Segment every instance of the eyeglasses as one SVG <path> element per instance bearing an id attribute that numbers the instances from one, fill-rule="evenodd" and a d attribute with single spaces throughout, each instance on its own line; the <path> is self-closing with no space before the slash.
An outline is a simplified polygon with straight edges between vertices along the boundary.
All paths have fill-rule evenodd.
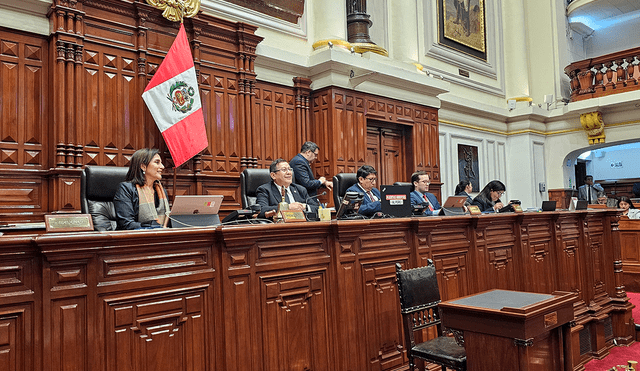
<path id="1" fill-rule="evenodd" d="M 424 183 L 425 184 L 430 185 L 430 180 L 419 180 L 420 183 Z"/>
<path id="2" fill-rule="evenodd" d="M 285 168 L 277 169 L 276 172 L 281 171 L 284 173 L 291 172 L 293 172 L 293 169 L 289 167 L 287 168 Z"/>
<path id="3" fill-rule="evenodd" d="M 370 180 L 368 181 L 373 182 L 377 181 L 377 177 L 369 177 L 365 178 L 365 180 Z"/>
<path id="4" fill-rule="evenodd" d="M 503 191 L 492 191 L 497 193 L 499 197 L 503 195 L 505 192 Z"/>

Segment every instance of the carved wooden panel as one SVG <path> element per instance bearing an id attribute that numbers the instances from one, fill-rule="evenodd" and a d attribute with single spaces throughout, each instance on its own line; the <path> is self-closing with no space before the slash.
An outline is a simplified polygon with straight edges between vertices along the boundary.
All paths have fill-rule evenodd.
<path id="1" fill-rule="evenodd" d="M 49 50 L 45 37 L 41 36 L 23 34 L 10 30 L 0 28 L 0 103 L 0 169 L 48 169 L 49 161 L 46 144 L 48 135 L 49 116 L 48 93 L 48 72 Z"/>
<path id="2" fill-rule="evenodd" d="M 16 176 L 16 172 L 10 172 L 9 174 L 5 173 L 0 173 L 0 215 L 4 216 L 3 219 L 8 218 L 11 214 L 26 213 L 43 214 L 47 209 L 46 195 L 45 191 L 46 187 L 42 183 L 42 178 L 31 175 Z"/>
<path id="3" fill-rule="evenodd" d="M 558 278 L 558 290 L 579 292 L 583 300 L 581 289 L 581 279 L 582 271 L 580 265 L 583 246 L 581 241 L 582 231 L 579 219 L 575 216 L 566 214 L 559 217 L 556 223 L 556 229 L 555 233 L 556 243 L 556 250 L 558 266 L 557 270 Z"/>
<path id="4" fill-rule="evenodd" d="M 328 326 L 329 314 L 328 292 L 326 272 L 308 272 L 310 273 L 263 278 L 261 284 L 261 304 L 262 310 L 261 321 L 265 325 L 261 340 L 264 348 L 264 357 L 263 361 L 264 369 L 274 371 L 288 369 L 313 370 L 330 370 L 329 343 L 330 335 Z"/>
<path id="5" fill-rule="evenodd" d="M 207 328 L 212 329 L 215 314 L 210 306 L 213 293 L 212 287 L 207 284 L 183 287 L 177 287 L 170 290 L 159 290 L 143 294 L 112 295 L 102 299 L 101 308 L 105 318 L 104 326 L 106 361 L 106 370 L 207 370 L 216 368 L 211 358 L 213 341 Z"/>
<path id="6" fill-rule="evenodd" d="M 363 281 L 364 315 L 366 334 L 364 338 L 367 358 L 369 363 L 368 369 L 389 370 L 401 366 L 404 360 L 403 332 L 401 324 L 398 320 L 401 316 L 397 288 L 395 281 L 395 263 L 366 264 L 362 266 Z"/>
<path id="7" fill-rule="evenodd" d="M 35 316 L 37 312 L 33 306 L 33 302 L 0 307 L 0 363 L 3 370 L 19 371 L 34 370 L 40 365 L 39 357 L 35 356 L 38 352 L 36 341 L 37 341 L 37 329 L 35 326 Z"/>
<path id="8" fill-rule="evenodd" d="M 632 292 L 640 292 L 640 222 L 635 220 L 620 220 L 620 238 L 622 265 L 625 290 Z"/>
<path id="9" fill-rule="evenodd" d="M 252 142 L 253 154 L 258 160 L 259 167 L 268 167 L 272 161 L 278 158 L 283 158 L 288 161 L 298 153 L 303 142 L 298 143 L 299 133 L 302 129 L 298 125 L 295 112 L 296 104 L 296 98 L 291 88 L 261 82 L 256 86 L 255 115 L 252 128 L 254 141 Z M 310 137 L 303 140 L 312 140 Z"/>
<path id="10" fill-rule="evenodd" d="M 556 246 L 554 238 L 555 221 L 550 218 L 525 218 L 521 227 L 521 238 L 522 242 L 521 251 L 523 262 L 525 269 L 523 273 L 523 290 L 530 292 L 547 293 L 555 291 L 556 287 L 556 282 L 552 279 L 543 280 L 539 277 L 554 277 L 554 272 L 556 268 L 556 258 L 553 252 Z"/>
<path id="11" fill-rule="evenodd" d="M 518 290 L 518 282 L 516 266 L 514 259 L 514 247 L 516 241 L 513 221 L 509 220 L 504 220 L 500 223 L 491 223 L 483 228 L 479 225 L 476 232 L 479 248 L 476 255 L 478 260 L 476 267 L 480 269 L 477 277 L 478 283 L 478 290 L 482 291 L 492 288 L 497 288 L 509 290 Z"/>
<path id="12" fill-rule="evenodd" d="M 85 369 L 89 367 L 89 345 L 86 335 L 88 331 L 87 324 L 87 301 L 85 296 L 65 299 L 53 300 L 50 305 L 50 315 L 48 319 L 50 324 L 50 332 L 53 336 L 52 337 L 50 346 L 51 358 L 47 361 L 51 362 L 48 366 L 51 370 L 60 371 L 71 369 Z"/>

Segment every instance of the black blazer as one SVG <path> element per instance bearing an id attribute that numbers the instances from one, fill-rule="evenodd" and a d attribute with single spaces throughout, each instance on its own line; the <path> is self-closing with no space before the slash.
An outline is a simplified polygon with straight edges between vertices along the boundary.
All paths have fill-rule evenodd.
<path id="1" fill-rule="evenodd" d="M 113 200 L 117 221 L 117 230 L 130 230 L 139 229 L 145 227 L 161 227 L 155 220 L 153 221 L 142 223 L 138 222 L 139 200 L 138 193 L 135 185 L 130 182 L 121 182 L 118 187 Z M 159 207 L 159 199 L 156 193 L 155 198 L 155 206 Z M 167 197 L 166 193 L 165 189 L 165 197 Z"/>
<path id="2" fill-rule="evenodd" d="M 277 210 L 278 205 L 282 200 L 282 195 L 273 181 L 265 184 L 257 188 L 257 204 L 261 205 L 261 210 L 259 216 L 260 218 L 264 218 L 264 213 L 273 210 Z M 308 199 L 308 194 L 306 189 L 299 185 L 291 183 L 290 188 L 295 202 L 304 203 L 308 204 L 311 208 L 312 212 L 317 212 L 318 206 L 317 198 Z"/>
<path id="3" fill-rule="evenodd" d="M 493 202 L 484 197 L 483 198 L 480 194 L 473 199 L 471 205 L 477 205 L 483 213 L 484 212 L 494 212 L 493 207 L 496 203 L 501 202 L 500 200 Z"/>

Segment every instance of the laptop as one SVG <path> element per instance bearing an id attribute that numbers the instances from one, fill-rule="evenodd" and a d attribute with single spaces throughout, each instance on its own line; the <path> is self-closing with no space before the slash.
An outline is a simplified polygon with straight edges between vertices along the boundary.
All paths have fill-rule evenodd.
<path id="1" fill-rule="evenodd" d="M 439 215 L 451 216 L 460 215 L 464 215 L 465 213 L 464 209 L 464 205 L 467 200 L 467 196 L 449 196 L 445 202 L 442 206 L 442 208 L 439 213 Z"/>
<path id="2" fill-rule="evenodd" d="M 381 210 L 383 214 L 385 214 L 397 217 L 410 217 L 412 214 L 411 197 L 410 199 L 411 185 L 382 185 L 380 190 L 381 192 Z"/>
<path id="3" fill-rule="evenodd" d="M 549 201 L 543 201 L 541 210 L 544 211 L 555 211 L 557 202 L 555 200 L 551 200 Z"/>
<path id="4" fill-rule="evenodd" d="M 336 214 L 336 219 L 350 218 L 351 214 L 357 213 L 363 201 L 364 195 L 358 192 L 346 192 L 341 204 L 338 207 Z"/>
<path id="5" fill-rule="evenodd" d="M 198 227 L 219 225 L 220 222 L 218 214 L 224 195 L 177 195 L 173 202 L 170 215 L 172 228 Z"/>

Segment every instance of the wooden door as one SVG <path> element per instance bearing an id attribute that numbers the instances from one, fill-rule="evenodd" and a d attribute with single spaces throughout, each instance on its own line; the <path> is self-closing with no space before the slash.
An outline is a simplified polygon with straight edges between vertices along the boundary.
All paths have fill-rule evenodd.
<path id="1" fill-rule="evenodd" d="M 376 188 L 383 184 L 392 184 L 397 181 L 409 181 L 406 177 L 406 166 L 404 148 L 404 130 L 401 128 L 396 128 L 385 126 L 372 125 L 368 125 L 367 132 L 367 146 L 366 159 L 367 163 L 375 167 L 378 172 L 378 180 Z"/>

